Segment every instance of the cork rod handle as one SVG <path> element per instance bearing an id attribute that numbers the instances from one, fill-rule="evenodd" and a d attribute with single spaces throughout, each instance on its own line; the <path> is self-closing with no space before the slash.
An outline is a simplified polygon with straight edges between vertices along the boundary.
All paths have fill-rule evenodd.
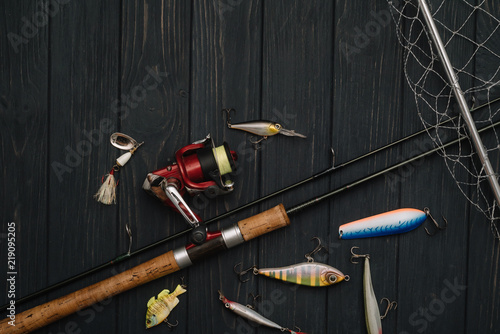
<path id="1" fill-rule="evenodd" d="M 173 250 L 166 253 L 117 275 L 67 295 L 28 310 L 16 315 L 15 320 L 15 327 L 9 324 L 10 319 L 8 318 L 0 322 L 0 333 L 26 333 L 40 328 L 105 299 L 112 297 L 120 293 L 177 271 L 181 268 L 181 263 L 176 262 Z M 239 221 L 237 225 L 245 242 L 246 241 L 291 224 L 282 203 L 280 205 L 249 218 Z M 221 235 L 220 239 L 214 239 L 186 251 L 190 261 L 210 255 L 225 249 L 229 246 L 224 244 L 224 239 Z"/>
<path id="2" fill-rule="evenodd" d="M 290 221 L 286 213 L 286 211 L 283 205 L 279 203 L 279 205 L 270 209 L 253 216 L 245 219 L 238 222 L 238 226 L 245 241 L 248 241 L 254 238 L 275 230 L 289 225 Z"/>
<path id="3" fill-rule="evenodd" d="M 25 311 L 15 316 L 15 326 L 9 324 L 10 319 L 8 318 L 0 322 L 0 333 L 26 333 L 40 328 L 98 302 L 148 282 L 179 270 L 179 267 L 176 262 L 173 255 L 173 250 L 117 275 L 67 295 Z"/>

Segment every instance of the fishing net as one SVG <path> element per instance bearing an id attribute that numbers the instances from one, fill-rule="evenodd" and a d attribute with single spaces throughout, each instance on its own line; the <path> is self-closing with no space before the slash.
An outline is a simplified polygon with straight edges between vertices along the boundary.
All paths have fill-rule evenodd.
<path id="1" fill-rule="evenodd" d="M 466 199 L 489 219 L 492 232 L 496 238 L 500 238 L 498 223 L 500 216 L 500 207 L 495 204 L 495 196 L 489 183 L 485 167 L 473 145 L 451 85 L 444 69 L 443 63 L 423 15 L 423 9 L 419 4 L 419 0 L 393 1 L 388 0 L 389 8 L 396 27 L 396 31 L 399 42 L 403 48 L 403 63 L 406 80 L 414 96 L 419 117 L 436 147 L 441 146 L 453 139 L 464 138 L 458 144 L 439 150 L 448 169 Z M 478 0 L 427 0 L 432 17 L 470 109 L 477 130 L 490 126 L 494 127 L 479 134 L 496 175 L 499 170 L 500 145 L 498 133 L 500 127 L 493 126 L 500 118 L 500 41 L 500 7 L 497 0 L 482 1 Z"/>

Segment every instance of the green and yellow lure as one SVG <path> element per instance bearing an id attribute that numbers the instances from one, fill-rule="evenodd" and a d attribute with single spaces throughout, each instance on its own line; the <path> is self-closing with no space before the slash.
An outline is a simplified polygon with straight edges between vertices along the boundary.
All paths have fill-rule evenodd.
<path id="1" fill-rule="evenodd" d="M 349 276 L 344 274 L 338 269 L 326 264 L 314 262 L 312 255 L 316 253 L 323 248 L 320 240 L 318 237 L 314 237 L 318 242 L 317 247 L 311 252 L 305 255 L 307 262 L 292 265 L 284 267 L 272 268 L 263 268 L 259 269 L 256 265 L 248 269 L 238 272 L 236 267 L 241 264 L 237 264 L 234 268 L 234 270 L 238 275 L 241 282 L 245 282 L 250 279 L 242 280 L 243 276 L 250 271 L 253 271 L 253 275 L 262 275 L 287 282 L 314 287 L 323 287 L 328 286 L 349 280 Z"/>
<path id="2" fill-rule="evenodd" d="M 344 280 L 349 281 L 349 276 L 344 274 L 339 270 L 326 264 L 311 262 L 306 262 L 284 267 L 274 268 L 267 268 L 259 269 L 254 267 L 252 272 L 256 275 L 262 275 L 284 281 L 296 284 L 317 287 L 329 286 L 340 282 Z"/>

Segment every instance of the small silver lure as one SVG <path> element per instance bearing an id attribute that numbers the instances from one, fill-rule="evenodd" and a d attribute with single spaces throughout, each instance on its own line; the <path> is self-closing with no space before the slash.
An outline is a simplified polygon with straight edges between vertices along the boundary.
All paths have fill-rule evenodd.
<path id="1" fill-rule="evenodd" d="M 287 136 L 293 136 L 303 138 L 307 138 L 306 136 L 291 130 L 284 129 L 281 124 L 275 122 L 263 120 L 251 121 L 234 124 L 231 123 L 230 114 L 234 109 L 224 109 L 227 113 L 227 127 L 233 129 L 241 130 L 263 137 L 256 141 L 251 141 L 254 145 L 269 137 L 277 134 L 281 134 Z"/>
<path id="2" fill-rule="evenodd" d="M 266 318 L 255 311 L 249 306 L 245 306 L 236 302 L 228 300 L 222 293 L 221 291 L 218 291 L 219 295 L 219 299 L 224 303 L 225 307 L 229 309 L 234 312 L 240 316 L 258 324 L 261 325 L 276 329 L 278 329 L 283 332 L 287 331 L 293 334 L 307 334 L 302 332 L 296 332 L 289 329 L 281 326 L 274 322 Z"/>

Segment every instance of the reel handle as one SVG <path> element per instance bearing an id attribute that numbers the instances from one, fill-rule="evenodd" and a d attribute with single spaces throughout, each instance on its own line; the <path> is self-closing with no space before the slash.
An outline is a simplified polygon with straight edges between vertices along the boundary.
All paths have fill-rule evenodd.
<path id="1" fill-rule="evenodd" d="M 200 221 L 195 213 L 191 209 L 185 201 L 182 196 L 178 191 L 176 186 L 172 184 L 168 184 L 165 188 L 165 193 L 166 195 L 177 210 L 185 219 L 188 224 L 194 229 L 200 226 Z"/>

